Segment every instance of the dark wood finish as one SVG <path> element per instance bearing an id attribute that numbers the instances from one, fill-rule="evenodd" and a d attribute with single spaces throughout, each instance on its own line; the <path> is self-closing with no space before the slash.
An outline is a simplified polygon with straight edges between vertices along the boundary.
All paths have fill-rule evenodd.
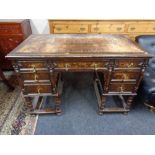
<path id="1" fill-rule="evenodd" d="M 14 90 L 14 88 L 5 77 L 1 68 L 0 69 L 0 77 L 5 85 L 9 88 L 9 92 L 10 91 Z"/>
<path id="2" fill-rule="evenodd" d="M 1 20 L 0 23 L 0 61 L 2 61 L 1 68 L 7 70 L 13 69 L 12 66 L 11 62 L 9 60 L 5 59 L 5 56 L 16 47 L 25 39 L 32 33 L 31 30 L 30 24 L 29 20 Z"/>
<path id="3" fill-rule="evenodd" d="M 55 98 L 55 113 L 61 113 L 61 99 L 62 87 L 61 72 L 67 72 L 90 71 L 96 73 L 94 77 L 95 84 L 94 84 L 97 96 L 99 108 L 99 113 L 108 112 L 128 112 L 131 106 L 133 98 L 136 94 L 139 84 L 143 76 L 143 73 L 147 65 L 148 61 L 151 56 L 147 52 L 143 50 L 134 42 L 130 40 L 127 36 L 117 35 L 77 35 L 32 35 L 22 43 L 14 50 L 9 54 L 8 53 L 7 58 L 11 59 L 12 61 L 25 97 L 41 96 L 45 96 L 49 95 Z M 121 98 L 123 107 L 122 109 L 118 109 L 115 107 L 112 109 L 106 107 L 106 99 L 107 95 L 116 95 L 121 96 L 128 95 L 128 99 L 126 103 L 122 96 Z M 50 113 L 46 110 L 42 110 L 41 113 Z M 36 111 L 34 112 L 38 114 L 40 112 Z M 99 72 L 102 76 L 98 76 Z"/>

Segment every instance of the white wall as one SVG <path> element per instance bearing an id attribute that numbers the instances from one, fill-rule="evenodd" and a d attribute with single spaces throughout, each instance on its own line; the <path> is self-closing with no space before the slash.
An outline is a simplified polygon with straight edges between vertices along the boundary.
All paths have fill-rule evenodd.
<path id="1" fill-rule="evenodd" d="M 49 29 L 48 20 L 46 19 L 30 19 L 30 21 L 33 35 L 34 34 L 49 34 Z"/>

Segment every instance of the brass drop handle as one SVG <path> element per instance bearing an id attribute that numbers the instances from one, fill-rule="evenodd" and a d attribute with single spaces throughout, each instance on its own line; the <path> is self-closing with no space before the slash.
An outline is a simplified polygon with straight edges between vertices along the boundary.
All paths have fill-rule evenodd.
<path id="1" fill-rule="evenodd" d="M 142 62 L 137 65 L 140 66 L 143 64 L 143 63 Z"/>
<path id="2" fill-rule="evenodd" d="M 94 66 L 95 70 L 99 69 L 97 68 L 98 66 L 95 62 Z"/>
<path id="3" fill-rule="evenodd" d="M 119 31 L 123 29 L 121 27 L 117 27 L 118 32 Z"/>
<path id="4" fill-rule="evenodd" d="M 94 31 L 98 31 L 99 29 L 100 28 L 96 27 L 95 26 Z"/>
<path id="5" fill-rule="evenodd" d="M 65 64 L 65 70 L 68 71 L 69 64 Z"/>
<path id="6" fill-rule="evenodd" d="M 81 26 L 80 31 L 84 31 L 86 29 L 82 27 Z"/>
<path id="7" fill-rule="evenodd" d="M 63 30 L 59 27 L 55 28 L 59 31 Z"/>
<path id="8" fill-rule="evenodd" d="M 123 74 L 123 78 L 124 80 L 129 78 L 128 77 L 126 74 L 125 74 Z"/>
<path id="9" fill-rule="evenodd" d="M 38 88 L 38 94 L 40 94 L 41 88 Z"/>
<path id="10" fill-rule="evenodd" d="M 38 75 L 36 73 L 34 76 L 34 80 L 37 81 L 38 81 Z"/>
<path id="11" fill-rule="evenodd" d="M 124 92 L 124 89 L 122 85 L 120 88 L 121 93 L 122 92 Z"/>
<path id="12" fill-rule="evenodd" d="M 130 67 L 134 65 L 135 64 L 131 63 L 127 66 Z"/>
<path id="13" fill-rule="evenodd" d="M 37 68 L 33 67 L 33 72 L 36 73 L 36 69 Z"/>
<path id="14" fill-rule="evenodd" d="M 135 27 L 132 27 L 130 28 L 132 31 L 136 29 Z"/>

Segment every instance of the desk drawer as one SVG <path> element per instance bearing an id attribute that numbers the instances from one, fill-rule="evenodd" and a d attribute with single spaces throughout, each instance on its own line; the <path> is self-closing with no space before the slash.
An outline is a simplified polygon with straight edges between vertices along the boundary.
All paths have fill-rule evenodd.
<path id="1" fill-rule="evenodd" d="M 22 74 L 22 78 L 23 80 L 28 82 L 29 81 L 39 82 L 40 81 L 46 81 L 44 80 L 48 81 L 47 80 L 49 81 L 50 80 L 49 75 L 49 73 L 22 73 L 21 76 Z"/>
<path id="2" fill-rule="evenodd" d="M 19 64 L 18 62 L 20 69 L 27 69 L 34 70 L 34 73 L 36 69 L 42 68 L 47 69 L 47 63 L 44 61 L 19 61 Z"/>
<path id="3" fill-rule="evenodd" d="M 120 82 L 118 81 L 126 82 L 127 81 L 136 82 L 138 77 L 139 77 L 140 73 L 141 72 L 126 72 L 116 71 L 118 72 L 113 72 L 112 75 L 112 79 L 111 80 L 112 82 L 116 81 Z"/>
<path id="4" fill-rule="evenodd" d="M 1 23 L 0 26 L 0 33 L 1 35 L 4 34 L 8 34 L 6 35 L 11 34 L 22 34 L 22 30 L 20 25 L 16 24 L 5 24 Z"/>
<path id="5" fill-rule="evenodd" d="M 143 66 L 143 61 L 145 60 L 141 59 L 130 59 L 132 60 L 128 59 L 118 59 L 120 60 L 115 60 L 115 67 L 118 68 L 141 68 L 142 64 Z"/>
<path id="6" fill-rule="evenodd" d="M 132 84 L 128 83 L 129 84 L 125 83 L 113 83 L 111 84 L 110 84 L 109 88 L 109 92 L 112 93 L 116 93 L 114 92 L 119 93 L 132 93 L 133 89 L 134 91 L 135 85 L 136 84 Z"/>
<path id="7" fill-rule="evenodd" d="M 94 33 L 118 33 L 126 31 L 125 30 L 125 24 L 111 24 L 105 23 L 107 24 L 101 24 L 91 25 L 91 32 Z"/>
<path id="8" fill-rule="evenodd" d="M 58 69 L 62 69 L 66 70 L 71 69 L 102 69 L 106 67 L 108 67 L 106 66 L 110 63 L 107 61 L 103 62 L 65 62 L 61 63 L 60 61 L 60 63 L 56 63 L 56 68 Z"/>
<path id="9" fill-rule="evenodd" d="M 128 32 L 133 33 L 131 32 L 136 33 L 134 32 L 140 33 L 151 32 L 149 33 L 154 32 L 155 32 L 155 23 L 150 23 L 152 24 L 148 23 L 141 23 L 139 24 L 130 24 L 128 27 Z"/>
<path id="10" fill-rule="evenodd" d="M 48 85 L 25 85 L 24 88 L 24 95 L 33 94 L 39 94 L 37 95 L 41 94 L 45 94 L 52 93 L 51 85 L 50 84 Z"/>
<path id="11" fill-rule="evenodd" d="M 73 25 L 67 24 L 58 24 L 54 25 L 54 31 L 53 29 L 54 33 L 88 33 L 88 25 L 80 24 L 71 24 Z"/>

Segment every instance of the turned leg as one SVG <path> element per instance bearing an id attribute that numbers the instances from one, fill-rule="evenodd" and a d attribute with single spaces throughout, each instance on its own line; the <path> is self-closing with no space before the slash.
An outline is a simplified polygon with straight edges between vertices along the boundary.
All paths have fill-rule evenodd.
<path id="1" fill-rule="evenodd" d="M 30 97 L 24 97 L 25 103 L 24 103 L 27 110 L 29 111 L 33 110 L 32 98 Z"/>
<path id="2" fill-rule="evenodd" d="M 54 96 L 55 104 L 55 110 L 57 115 L 61 115 L 61 97 L 60 96 L 56 96 L 55 98 Z"/>
<path id="3" fill-rule="evenodd" d="M 127 100 L 127 102 L 126 109 L 130 109 L 130 107 L 131 107 L 134 96 L 129 96 Z"/>
<path id="4" fill-rule="evenodd" d="M 2 79 L 2 80 L 4 83 L 9 89 L 10 90 L 14 90 L 14 88 L 5 77 L 2 70 L 0 68 L 0 76 Z"/>
<path id="5" fill-rule="evenodd" d="M 105 107 L 106 100 L 106 96 L 103 96 L 102 94 L 101 99 L 101 103 L 99 107 L 99 114 L 103 114 L 103 111 Z"/>

